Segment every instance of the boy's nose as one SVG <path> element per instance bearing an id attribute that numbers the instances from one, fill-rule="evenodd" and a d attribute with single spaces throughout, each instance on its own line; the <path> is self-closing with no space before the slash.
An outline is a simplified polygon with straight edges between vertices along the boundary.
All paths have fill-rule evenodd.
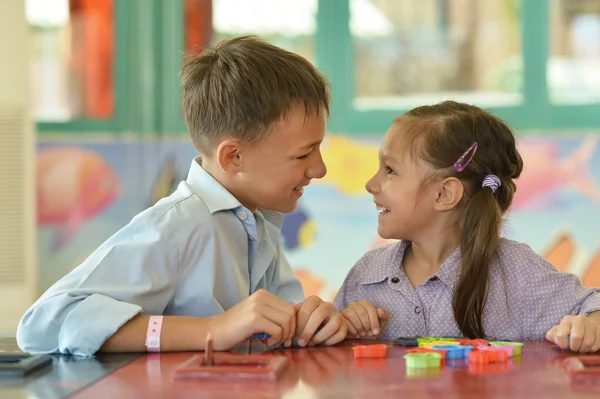
<path id="1" fill-rule="evenodd" d="M 324 177 L 326 175 L 327 171 L 326 165 L 324 163 L 321 154 L 319 153 L 317 158 L 315 162 L 307 172 L 306 175 L 311 179 L 315 178 L 316 179 L 320 179 Z"/>

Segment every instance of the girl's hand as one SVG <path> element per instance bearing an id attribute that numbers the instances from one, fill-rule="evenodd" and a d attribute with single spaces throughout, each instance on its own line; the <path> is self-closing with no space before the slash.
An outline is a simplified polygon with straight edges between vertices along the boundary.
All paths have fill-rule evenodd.
<path id="1" fill-rule="evenodd" d="M 364 300 L 350 303 L 341 313 L 348 325 L 348 337 L 357 338 L 362 338 L 367 337 L 376 338 L 384 329 L 389 319 L 389 312 L 380 308 L 376 308 L 371 302 Z"/>
<path id="2" fill-rule="evenodd" d="M 596 352 L 600 350 L 600 324 L 587 316 L 579 315 L 577 316 L 565 316 L 560 323 L 549 330 L 546 335 L 546 339 L 564 349 L 570 349 L 571 351 L 585 353 L 592 352 Z"/>

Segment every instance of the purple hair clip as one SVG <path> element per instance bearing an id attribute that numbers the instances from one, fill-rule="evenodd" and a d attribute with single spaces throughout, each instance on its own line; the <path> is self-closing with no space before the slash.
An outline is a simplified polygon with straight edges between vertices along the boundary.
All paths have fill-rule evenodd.
<path id="1" fill-rule="evenodd" d="M 466 168 L 473 158 L 478 147 L 478 142 L 474 142 L 465 152 L 455 163 L 453 167 L 456 172 L 461 172 Z M 463 163 L 461 163 L 469 154 L 470 152 L 470 157 Z"/>

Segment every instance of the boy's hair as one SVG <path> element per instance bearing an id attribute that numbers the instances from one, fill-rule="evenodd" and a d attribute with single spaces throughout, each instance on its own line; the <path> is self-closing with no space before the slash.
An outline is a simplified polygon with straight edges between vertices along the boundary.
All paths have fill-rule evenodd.
<path id="1" fill-rule="evenodd" d="M 452 176 L 460 179 L 466 189 L 462 200 L 462 219 L 460 224 L 461 242 L 461 273 L 453 298 L 453 308 L 456 321 L 465 337 L 484 338 L 482 315 L 487 297 L 489 268 L 499 242 L 502 217 L 512 202 L 516 187 L 513 180 L 518 178 L 523 168 L 523 161 L 517 149 L 514 134 L 504 122 L 490 113 L 475 106 L 451 101 L 415 108 L 399 118 L 398 122 L 405 126 L 412 144 L 412 154 L 423 160 L 435 170 L 434 176 L 444 178 Z M 456 172 L 453 165 L 475 141 L 479 144 L 473 158 L 463 171 Z M 502 184 L 495 192 L 482 186 L 483 179 L 489 174 L 497 175 Z"/>
<path id="2" fill-rule="evenodd" d="M 301 56 L 265 42 L 254 36 L 243 36 L 224 41 L 213 48 L 206 48 L 197 56 L 187 58 L 184 62 L 181 71 L 182 103 L 184 116 L 192 142 L 200 152 L 206 154 L 226 135 L 250 144 L 256 144 L 267 134 L 272 123 L 286 116 L 293 106 L 304 106 L 305 116 L 318 115 L 322 112 L 329 116 L 330 90 L 328 81 L 312 64 Z"/>

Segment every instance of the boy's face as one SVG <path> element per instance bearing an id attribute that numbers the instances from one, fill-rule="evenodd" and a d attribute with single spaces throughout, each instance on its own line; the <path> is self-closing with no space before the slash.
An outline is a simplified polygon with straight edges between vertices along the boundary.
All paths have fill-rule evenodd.
<path id="1" fill-rule="evenodd" d="M 326 126 L 326 118 L 324 114 L 305 116 L 304 107 L 299 106 L 292 108 L 286 118 L 273 124 L 269 133 L 255 146 L 245 148 L 242 155 L 243 163 L 243 172 L 239 175 L 236 196 L 244 206 L 253 212 L 258 208 L 262 208 L 287 213 L 292 212 L 296 207 L 299 199 L 302 195 L 305 187 L 310 183 L 311 179 L 320 179 L 326 175 L 326 167 L 321 156 L 320 145 L 324 138 Z"/>

